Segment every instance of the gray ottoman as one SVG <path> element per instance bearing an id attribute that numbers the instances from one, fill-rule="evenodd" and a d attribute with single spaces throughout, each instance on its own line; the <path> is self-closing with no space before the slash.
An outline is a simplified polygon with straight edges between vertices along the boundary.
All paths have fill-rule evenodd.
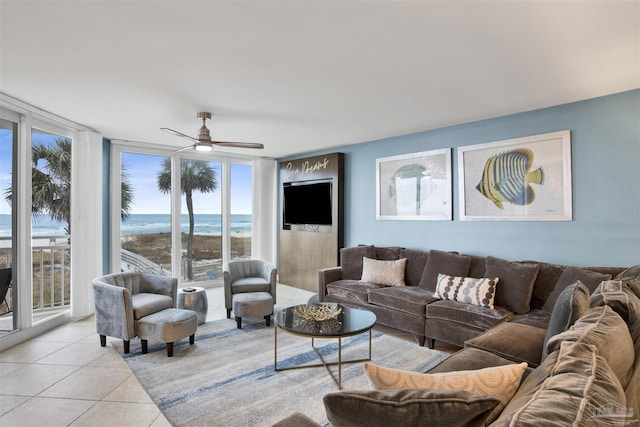
<path id="1" fill-rule="evenodd" d="M 142 351 L 143 355 L 147 353 L 147 341 L 152 340 L 166 343 L 167 353 L 168 357 L 173 357 L 173 343 L 178 340 L 188 336 L 190 345 L 193 345 L 195 340 L 195 334 L 198 324 L 197 315 L 193 310 L 169 308 L 152 314 L 139 319 L 138 324 L 138 336 L 141 340 Z"/>
<path id="2" fill-rule="evenodd" d="M 266 322 L 266 326 L 270 326 L 270 317 L 273 312 L 273 299 L 270 293 L 266 292 L 250 292 L 248 293 L 241 293 L 233 295 L 232 303 L 234 315 L 237 322 L 237 328 L 241 330 L 241 323 L 242 317 L 264 317 Z"/>

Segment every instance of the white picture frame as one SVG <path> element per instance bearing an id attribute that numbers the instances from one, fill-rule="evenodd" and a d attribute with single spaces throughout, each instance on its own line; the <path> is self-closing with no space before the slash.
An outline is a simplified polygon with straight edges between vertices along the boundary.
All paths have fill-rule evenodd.
<path id="1" fill-rule="evenodd" d="M 376 220 L 452 220 L 452 182 L 451 149 L 447 148 L 376 159 Z"/>
<path id="2" fill-rule="evenodd" d="M 457 150 L 459 199 L 459 220 L 466 221 L 572 221 L 571 135 L 569 130 L 461 147 Z"/>

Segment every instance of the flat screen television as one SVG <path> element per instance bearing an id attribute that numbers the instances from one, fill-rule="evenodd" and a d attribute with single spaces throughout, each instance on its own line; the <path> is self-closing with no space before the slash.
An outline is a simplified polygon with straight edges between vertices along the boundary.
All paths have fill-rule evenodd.
<path id="1" fill-rule="evenodd" d="M 332 225 L 332 181 L 305 181 L 285 183 L 283 187 L 283 222 L 285 226 L 296 225 Z"/>

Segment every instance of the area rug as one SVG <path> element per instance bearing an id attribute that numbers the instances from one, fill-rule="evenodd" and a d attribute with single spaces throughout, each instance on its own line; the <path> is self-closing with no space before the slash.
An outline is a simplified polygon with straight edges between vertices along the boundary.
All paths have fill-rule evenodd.
<path id="1" fill-rule="evenodd" d="M 194 346 L 190 346 L 187 338 L 175 343 L 174 356 L 168 359 L 164 344 L 149 342 L 149 353 L 141 355 L 140 340 L 131 340 L 131 354 L 122 354 L 122 344 L 119 340 L 113 343 L 144 388 L 173 426 L 269 426 L 297 411 L 301 412 L 322 424 L 327 422 L 322 398 L 325 394 L 337 391 L 337 386 L 324 367 L 282 371 L 274 371 L 274 326 L 265 327 L 264 323 L 243 323 L 243 329 L 237 329 L 234 319 L 224 319 L 206 323 L 198 327 Z M 372 361 L 380 365 L 423 372 L 447 357 L 448 353 L 421 347 L 415 342 L 374 331 L 372 343 Z M 309 338 L 300 337 L 278 330 L 278 367 L 319 363 Z M 342 365 L 342 389 L 369 389 L 362 363 Z M 342 339 L 342 360 L 365 358 L 368 354 L 368 333 Z M 337 339 L 316 339 L 315 344 L 326 361 L 337 361 Z"/>

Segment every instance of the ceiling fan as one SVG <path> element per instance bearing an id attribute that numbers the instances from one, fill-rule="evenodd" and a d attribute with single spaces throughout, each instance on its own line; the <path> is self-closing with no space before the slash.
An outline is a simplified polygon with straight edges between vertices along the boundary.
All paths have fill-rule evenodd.
<path id="1" fill-rule="evenodd" d="M 198 137 L 195 138 L 169 128 L 161 128 L 161 130 L 165 131 L 178 136 L 186 138 L 194 142 L 194 144 L 182 148 L 176 151 L 182 151 L 193 147 L 196 150 L 205 152 L 213 150 L 214 146 L 236 147 L 241 148 L 263 149 L 265 147 L 260 143 L 234 142 L 212 141 L 209 130 L 206 126 L 206 120 L 211 118 L 212 116 L 210 112 L 199 112 L 196 117 L 202 120 L 202 126 L 199 131 Z"/>

